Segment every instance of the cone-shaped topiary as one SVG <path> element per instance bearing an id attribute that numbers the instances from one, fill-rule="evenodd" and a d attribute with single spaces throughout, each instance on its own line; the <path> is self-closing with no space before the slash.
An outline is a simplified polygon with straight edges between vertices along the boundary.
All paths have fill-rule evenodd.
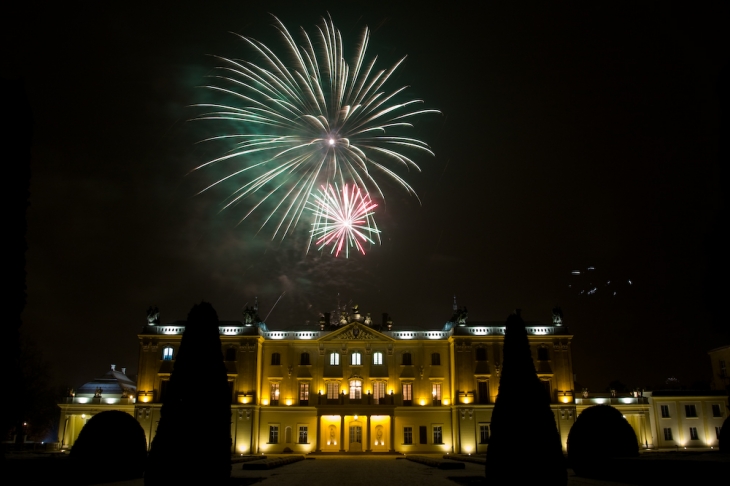
<path id="1" fill-rule="evenodd" d="M 719 448 L 720 452 L 725 453 L 730 453 L 730 415 L 723 423 L 721 428 L 719 440 Z"/>
<path id="2" fill-rule="evenodd" d="M 161 417 L 150 450 L 147 468 L 145 472 L 145 485 L 150 486 L 183 484 L 195 479 L 205 484 L 217 485 L 226 483 L 230 477 L 231 463 L 231 396 L 221 348 L 217 313 L 209 303 L 202 302 L 190 311 L 180 347 L 160 413 Z"/>
<path id="3" fill-rule="evenodd" d="M 93 416 L 82 429 L 70 453 L 69 459 L 73 470 L 80 475 L 73 481 L 82 484 L 93 484 L 128 480 L 142 477 L 147 456 L 147 445 L 145 432 L 135 418 L 126 412 L 112 410 L 102 412 Z"/>
<path id="4" fill-rule="evenodd" d="M 485 470 L 487 484 L 494 485 L 532 484 L 563 486 L 567 484 L 567 473 L 560 438 L 548 395 L 538 379 L 531 355 L 524 322 L 517 311 L 507 318 L 504 345 L 504 358 L 498 394 L 491 420 L 491 435 L 487 451 Z"/>
<path id="5" fill-rule="evenodd" d="M 637 438 L 633 429 L 623 416 L 621 412 L 609 405 L 597 405 L 585 409 L 577 418 L 569 433 L 568 440 L 568 456 L 570 465 L 576 474 L 580 476 L 594 476 L 604 471 L 612 458 L 638 456 L 639 451 Z"/>

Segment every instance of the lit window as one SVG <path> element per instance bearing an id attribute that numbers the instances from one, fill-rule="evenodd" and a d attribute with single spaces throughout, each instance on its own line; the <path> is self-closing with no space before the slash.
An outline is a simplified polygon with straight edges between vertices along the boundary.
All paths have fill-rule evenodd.
<path id="1" fill-rule="evenodd" d="M 168 361 L 173 359 L 173 348 L 168 346 L 163 349 L 163 360 L 164 360 Z"/>
<path id="2" fill-rule="evenodd" d="M 339 393 L 339 383 L 337 382 L 328 382 L 327 385 L 327 399 L 331 400 L 335 400 L 338 399 Z"/>
<path id="3" fill-rule="evenodd" d="M 410 383 L 403 383 L 402 386 L 403 401 L 403 405 L 411 405 L 412 403 L 412 384 Z"/>
<path id="4" fill-rule="evenodd" d="M 663 429 L 664 433 L 664 439 L 668 441 L 672 441 L 673 440 L 671 428 L 665 428 Z"/>
<path id="5" fill-rule="evenodd" d="M 713 417 L 722 417 L 722 413 L 721 408 L 719 404 L 712 404 L 711 407 L 712 407 L 712 411 Z"/>
<path id="6" fill-rule="evenodd" d="M 385 387 L 386 383 L 381 381 L 373 382 L 373 389 L 374 403 L 379 404 L 381 400 L 385 397 Z"/>
<path id="7" fill-rule="evenodd" d="M 304 383 L 300 383 L 299 390 L 299 399 L 300 405 L 308 405 L 309 395 L 309 383 L 302 382 Z"/>
<path id="8" fill-rule="evenodd" d="M 270 404 L 273 405 L 278 405 L 280 392 L 280 384 L 277 382 L 272 382 L 270 385 Z"/>
<path id="9" fill-rule="evenodd" d="M 300 363 L 302 365 L 310 365 L 310 357 L 309 353 L 303 353 L 301 354 Z"/>
<path id="10" fill-rule="evenodd" d="M 351 356 L 351 365 L 357 365 L 357 366 L 361 365 L 361 354 L 358 352 L 353 352 Z"/>
<path id="11" fill-rule="evenodd" d="M 433 405 L 440 405 L 441 403 L 441 383 L 433 383 L 432 385 L 432 389 Z"/>
<path id="12" fill-rule="evenodd" d="M 308 426 L 299 425 L 299 435 L 298 442 L 301 444 L 307 444 L 308 442 Z"/>
<path id="13" fill-rule="evenodd" d="M 685 409 L 686 417 L 690 418 L 693 417 L 697 417 L 696 405 L 685 405 Z"/>
<path id="14" fill-rule="evenodd" d="M 271 365 L 280 365 L 280 354 L 278 353 L 273 353 L 271 356 Z"/>
<path id="15" fill-rule="evenodd" d="M 668 405 L 661 405 L 661 417 L 664 418 L 670 418 L 669 407 Z"/>
<path id="16" fill-rule="evenodd" d="M 697 428 L 695 427 L 690 427 L 689 429 L 690 435 L 690 439 L 693 440 L 699 440 L 698 435 Z"/>
<path id="17" fill-rule="evenodd" d="M 441 444 L 443 443 L 442 438 L 442 428 L 440 425 L 436 426 L 437 425 L 433 426 L 433 443 L 436 444 Z"/>
<path id="18" fill-rule="evenodd" d="M 336 366 L 339 365 L 339 353 L 335 352 L 331 352 L 333 353 L 330 353 L 330 359 L 329 361 L 330 365 Z"/>
<path id="19" fill-rule="evenodd" d="M 489 441 L 490 433 L 490 429 L 488 424 L 480 424 L 480 440 L 479 444 L 487 444 Z"/>
<path id="20" fill-rule="evenodd" d="M 270 426 L 269 437 L 269 443 L 273 444 L 277 444 L 278 443 L 279 435 L 279 427 L 277 424 L 276 426 L 272 425 Z"/>
<path id="21" fill-rule="evenodd" d="M 350 380 L 349 385 L 350 390 L 349 399 L 362 399 L 362 380 Z"/>
<path id="22" fill-rule="evenodd" d="M 405 365 L 412 365 L 411 353 L 404 353 L 402 356 L 402 364 Z"/>
<path id="23" fill-rule="evenodd" d="M 376 365 L 382 365 L 383 363 L 383 354 L 380 352 L 375 352 L 373 355 L 373 364 Z"/>
<path id="24" fill-rule="evenodd" d="M 412 427 L 404 427 L 404 444 L 413 444 L 413 436 Z"/>
<path id="25" fill-rule="evenodd" d="M 476 349 L 476 360 L 479 361 L 487 361 L 487 349 L 483 347 L 479 347 L 477 348 Z"/>
<path id="26" fill-rule="evenodd" d="M 431 357 L 432 365 L 433 366 L 440 366 L 440 354 L 438 353 L 432 353 Z"/>

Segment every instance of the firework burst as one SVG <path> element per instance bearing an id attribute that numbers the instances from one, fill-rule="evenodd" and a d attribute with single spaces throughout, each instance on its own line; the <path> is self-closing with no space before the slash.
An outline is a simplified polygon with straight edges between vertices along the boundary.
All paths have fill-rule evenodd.
<path id="1" fill-rule="evenodd" d="M 395 181 L 408 192 L 415 195 L 415 191 L 397 171 L 421 170 L 407 154 L 413 152 L 434 155 L 426 143 L 407 135 L 414 117 L 439 111 L 428 109 L 415 109 L 423 100 L 404 99 L 406 87 L 391 89 L 387 84 L 405 57 L 388 69 L 375 69 L 376 58 L 368 59 L 366 55 L 370 31 L 365 28 L 355 51 L 352 66 L 345 62 L 342 36 L 330 20 L 324 19 L 312 38 L 302 28 L 302 42 L 298 43 L 278 18 L 274 17 L 275 26 L 283 38 L 287 63 L 261 42 L 248 37 L 239 36 L 256 54 L 257 62 L 217 57 L 223 64 L 212 83 L 204 87 L 231 101 L 224 104 L 196 104 L 209 110 L 194 120 L 226 120 L 227 133 L 206 140 L 228 141 L 232 144 L 228 152 L 195 168 L 196 170 L 225 161 L 234 162 L 233 169 L 200 192 L 206 191 L 227 182 L 234 183 L 236 188 L 227 200 L 224 209 L 238 203 L 247 203 L 247 210 L 241 222 L 257 210 L 267 213 L 261 226 L 276 225 L 272 237 L 284 237 L 295 228 L 316 188 L 320 186 L 356 184 L 366 194 L 377 192 L 384 198 L 378 179 L 385 178 Z"/>
<path id="2" fill-rule="evenodd" d="M 376 243 L 370 236 L 379 236 L 380 232 L 375 224 L 372 210 L 378 205 L 371 201 L 370 196 L 361 192 L 360 188 L 353 184 L 351 189 L 346 183 L 341 192 L 336 186 L 329 185 L 320 189 L 317 194 L 313 194 L 308 207 L 315 213 L 315 220 L 311 232 L 310 247 L 313 240 L 319 251 L 332 244 L 331 252 L 338 256 L 344 248 L 346 258 L 349 257 L 350 248 L 358 249 L 364 255 L 365 251 L 361 243 Z"/>

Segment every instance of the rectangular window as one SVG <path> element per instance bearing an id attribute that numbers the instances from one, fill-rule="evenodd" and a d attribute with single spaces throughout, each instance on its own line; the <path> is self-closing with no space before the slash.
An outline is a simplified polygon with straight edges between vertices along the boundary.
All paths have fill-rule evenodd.
<path id="1" fill-rule="evenodd" d="M 721 408 L 719 404 L 712 404 L 711 407 L 712 407 L 712 411 L 713 417 L 722 417 L 722 415 Z"/>
<path id="2" fill-rule="evenodd" d="M 303 444 L 307 444 L 308 442 L 308 426 L 300 425 L 299 430 L 298 443 Z"/>
<path id="3" fill-rule="evenodd" d="M 404 353 L 402 356 L 402 364 L 405 365 L 412 365 L 411 353 Z"/>
<path id="4" fill-rule="evenodd" d="M 376 365 L 382 365 L 383 363 L 383 356 L 382 352 L 375 352 L 373 355 L 373 364 Z"/>
<path id="5" fill-rule="evenodd" d="M 330 400 L 337 400 L 339 397 L 339 383 L 337 382 L 328 382 L 327 385 L 327 399 Z"/>
<path id="6" fill-rule="evenodd" d="M 163 349 L 163 360 L 169 361 L 173 359 L 173 348 L 169 347 L 167 347 Z"/>
<path id="7" fill-rule="evenodd" d="M 432 353 L 432 366 L 440 366 L 440 354 L 438 353 Z"/>
<path id="8" fill-rule="evenodd" d="M 309 353 L 302 353 L 300 359 L 300 364 L 303 365 L 310 365 L 310 357 Z"/>
<path id="9" fill-rule="evenodd" d="M 404 406 L 408 406 L 412 404 L 412 383 L 403 383 L 402 388 L 403 400 L 403 404 Z"/>
<path id="10" fill-rule="evenodd" d="M 433 443 L 436 444 L 441 444 L 443 443 L 442 438 L 442 426 L 438 425 L 434 425 L 433 428 Z"/>
<path id="11" fill-rule="evenodd" d="M 419 426 L 419 434 L 420 444 L 427 444 L 427 427 L 425 426 Z"/>
<path id="12" fill-rule="evenodd" d="M 277 382 L 272 382 L 270 385 L 270 404 L 273 405 L 278 405 L 280 392 L 280 384 Z"/>
<path id="13" fill-rule="evenodd" d="M 433 383 L 432 386 L 432 391 L 433 405 L 441 405 L 441 383 Z"/>
<path id="14" fill-rule="evenodd" d="M 277 444 L 279 439 L 279 426 L 277 425 L 272 425 L 270 426 L 269 437 L 269 443 L 273 444 Z"/>
<path id="15" fill-rule="evenodd" d="M 280 354 L 278 353 L 273 353 L 271 357 L 271 366 L 280 365 Z"/>
<path id="16" fill-rule="evenodd" d="M 720 439 L 721 427 L 717 426 L 715 427 L 716 435 L 716 436 L 718 440 Z"/>
<path id="17" fill-rule="evenodd" d="M 490 383 L 486 380 L 482 380 L 477 382 L 477 388 L 478 400 L 480 404 L 485 404 L 489 403 L 489 386 L 487 385 Z"/>
<path id="18" fill-rule="evenodd" d="M 356 366 L 362 365 L 361 364 L 361 354 L 358 352 L 353 352 L 351 356 L 351 365 Z"/>
<path id="19" fill-rule="evenodd" d="M 724 378 L 725 377 L 727 376 L 726 362 L 723 360 L 719 360 L 719 365 L 720 377 Z"/>
<path id="20" fill-rule="evenodd" d="M 690 439 L 693 440 L 698 440 L 698 435 L 697 428 L 695 427 L 690 427 L 689 429 L 690 435 Z"/>
<path id="21" fill-rule="evenodd" d="M 667 441 L 671 441 L 673 440 L 672 436 L 672 432 L 671 428 L 665 428 L 663 429 L 664 433 L 664 439 Z"/>
<path id="22" fill-rule="evenodd" d="M 374 403 L 377 404 L 381 403 L 385 396 L 385 382 L 379 381 L 381 382 L 373 382 L 373 389 Z"/>
<path id="23" fill-rule="evenodd" d="M 404 444 L 413 444 L 413 436 L 412 427 L 404 427 Z"/>
<path id="24" fill-rule="evenodd" d="M 329 361 L 330 365 L 336 366 L 339 365 L 339 353 L 335 352 L 331 353 L 330 354 L 330 359 Z"/>
<path id="25" fill-rule="evenodd" d="M 479 428 L 480 434 L 480 444 L 487 444 L 489 441 L 490 433 L 490 429 L 488 424 L 480 424 Z"/>
<path id="26" fill-rule="evenodd" d="M 309 383 L 302 382 L 304 383 L 300 383 L 299 390 L 299 403 L 304 406 L 308 405 L 309 397 Z"/>
<path id="27" fill-rule="evenodd" d="M 664 418 L 670 418 L 669 408 L 668 405 L 661 405 L 661 417 Z"/>
<path id="28" fill-rule="evenodd" d="M 690 418 L 693 417 L 697 417 L 696 405 L 685 405 L 685 409 L 686 417 Z"/>

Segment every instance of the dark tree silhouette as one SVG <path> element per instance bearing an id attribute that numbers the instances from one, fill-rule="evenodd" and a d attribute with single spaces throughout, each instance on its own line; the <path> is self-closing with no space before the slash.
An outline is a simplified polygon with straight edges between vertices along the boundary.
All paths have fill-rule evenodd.
<path id="1" fill-rule="evenodd" d="M 145 485 L 151 486 L 187 483 L 192 478 L 204 478 L 204 483 L 213 485 L 226 483 L 230 477 L 231 459 L 231 400 L 226 369 L 223 359 L 217 315 L 210 303 L 202 302 L 190 311 L 180 347 L 161 410 L 161 415 L 156 434 L 151 445 L 145 477 Z"/>
<path id="2" fill-rule="evenodd" d="M 83 428 L 71 451 L 69 458 L 76 480 L 84 484 L 93 484 L 128 480 L 142 477 L 147 455 L 146 437 L 143 429 L 133 416 L 122 411 L 110 410 L 94 415 Z"/>
<path id="3" fill-rule="evenodd" d="M 524 322 L 517 311 L 507 318 L 504 345 L 504 358 L 498 396 L 494 408 L 491 425 L 492 433 L 487 451 L 485 471 L 487 484 L 500 485 L 525 484 L 558 485 L 567 485 L 567 473 L 560 438 L 548 396 L 538 378 L 531 355 Z"/>
<path id="4" fill-rule="evenodd" d="M 56 398 L 56 392 L 50 384 L 51 378 L 49 363 L 43 359 L 33 340 L 28 337 L 26 333 L 22 332 L 19 335 L 19 353 L 15 360 L 12 380 L 17 384 L 14 392 L 16 399 L 8 401 L 5 407 L 5 414 L 15 426 L 17 446 L 22 445 L 23 437 L 27 435 L 29 440 L 41 441 L 45 439 L 48 432 L 54 425 L 54 421 L 58 420 Z"/>
<path id="5" fill-rule="evenodd" d="M 34 123 L 32 109 L 26 91 L 24 79 L 12 79 L 3 77 L 0 82 L 4 96 L 4 114 L 11 123 L 5 123 L 1 133 L 4 159 L 8 167 L 12 167 L 11 184 L 7 184 L 2 193 L 2 202 L 3 218 L 6 229 L 3 240 L 6 255 L 2 277 L 6 315 L 0 326 L 0 361 L 5 377 L 5 388 L 15 393 L 25 387 L 21 370 L 21 347 L 19 331 L 22 323 L 22 313 L 27 302 L 26 283 L 26 275 L 27 225 L 26 214 L 29 203 L 30 170 L 31 150 Z M 15 413 L 2 413 L 0 417 L 0 426 L 3 436 L 15 429 L 18 446 L 22 446 L 24 431 L 23 420 Z"/>
<path id="6" fill-rule="evenodd" d="M 639 452 L 637 437 L 632 427 L 624 418 L 621 412 L 609 405 L 596 405 L 586 409 L 579 415 L 568 436 L 568 456 L 571 467 L 578 476 L 592 476 L 599 475 L 609 468 L 610 459 L 620 457 L 633 457 L 638 456 Z"/>

